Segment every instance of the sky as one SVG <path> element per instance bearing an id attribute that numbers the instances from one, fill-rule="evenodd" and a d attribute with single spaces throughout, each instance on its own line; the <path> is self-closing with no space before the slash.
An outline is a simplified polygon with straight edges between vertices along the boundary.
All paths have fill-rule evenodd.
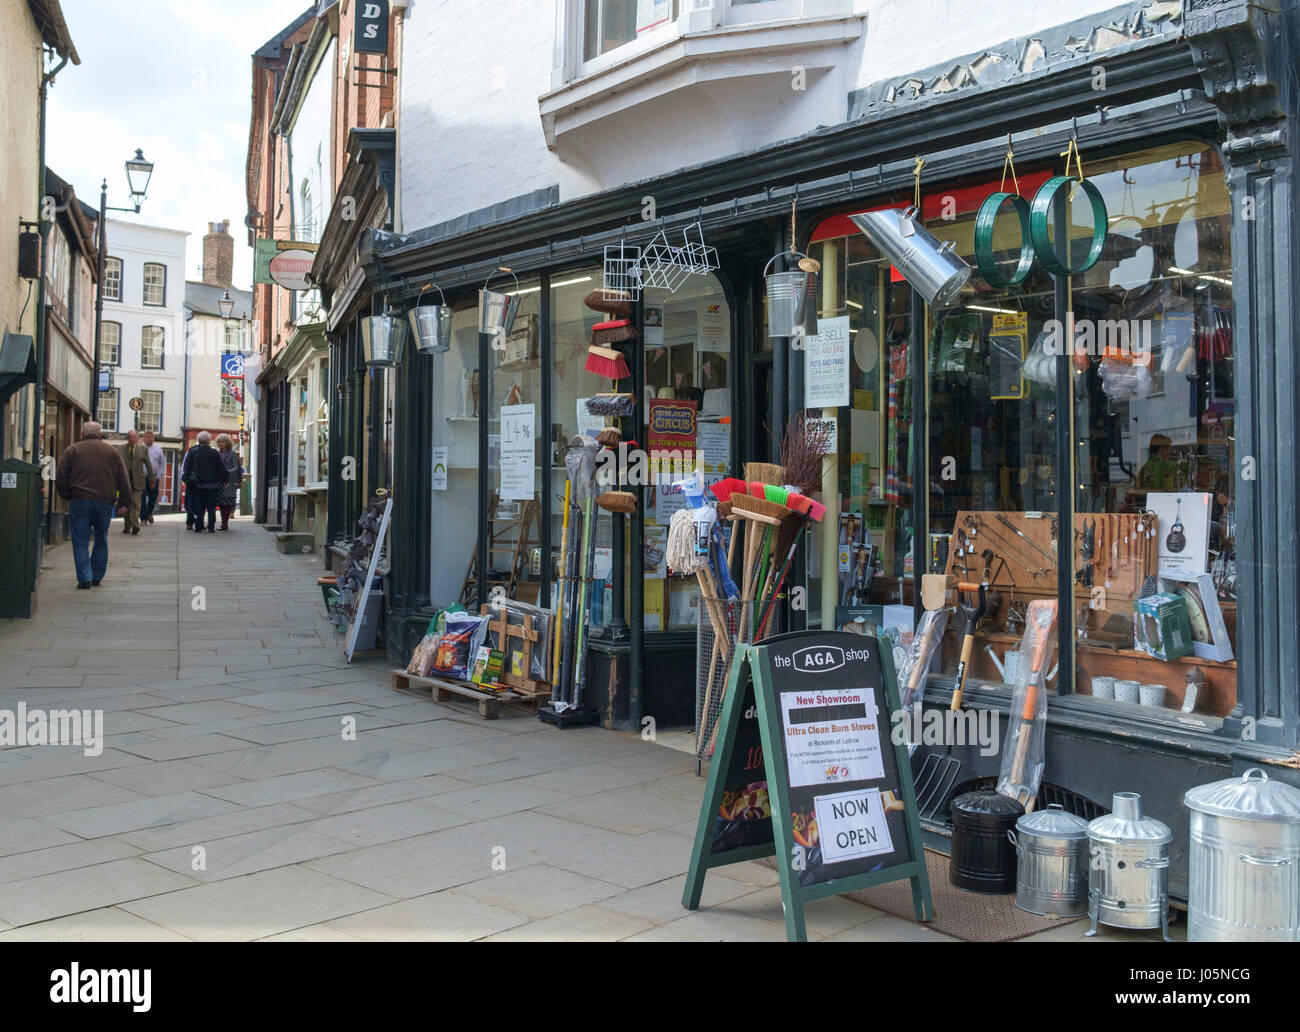
<path id="1" fill-rule="evenodd" d="M 251 285 L 252 253 L 243 223 L 247 208 L 244 172 L 251 104 L 251 53 L 313 5 L 312 0 L 62 0 L 62 9 L 82 64 L 64 66 L 51 89 L 47 122 L 47 166 L 74 186 L 79 199 L 97 208 L 101 180 L 107 178 L 109 206 L 128 207 L 130 197 L 123 163 L 139 148 L 156 165 L 140 215 L 110 213 L 111 217 L 187 231 L 186 279 L 198 279 L 207 224 L 229 218 L 235 243 L 234 285 L 247 289 Z"/>

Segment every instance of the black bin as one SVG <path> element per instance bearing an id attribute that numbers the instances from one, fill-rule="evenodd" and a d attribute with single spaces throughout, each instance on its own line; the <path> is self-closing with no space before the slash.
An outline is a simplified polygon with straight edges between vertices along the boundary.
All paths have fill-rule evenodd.
<path id="1" fill-rule="evenodd" d="M 965 890 L 988 894 L 1010 894 L 1016 890 L 1016 851 L 1007 833 L 1024 813 L 1023 805 L 1017 801 L 993 791 L 974 791 L 954 799 L 951 805 L 952 821 L 952 852 L 949 873 L 950 884 Z"/>

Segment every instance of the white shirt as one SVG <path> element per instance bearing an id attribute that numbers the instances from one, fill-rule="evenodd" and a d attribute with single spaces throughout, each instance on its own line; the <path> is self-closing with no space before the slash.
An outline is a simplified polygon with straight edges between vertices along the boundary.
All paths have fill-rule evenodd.
<path id="1" fill-rule="evenodd" d="M 161 480 L 166 466 L 166 462 L 164 452 L 161 446 L 155 443 L 147 448 L 148 459 L 155 478 Z"/>

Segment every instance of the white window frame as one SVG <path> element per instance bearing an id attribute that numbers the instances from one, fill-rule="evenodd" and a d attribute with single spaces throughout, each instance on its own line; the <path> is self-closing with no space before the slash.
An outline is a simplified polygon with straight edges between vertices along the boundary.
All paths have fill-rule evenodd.
<path id="1" fill-rule="evenodd" d="M 226 381 L 222 379 L 219 412 L 221 418 L 236 418 L 239 413 L 239 403 L 229 392 L 226 388 Z"/>
<path id="2" fill-rule="evenodd" d="M 151 307 L 165 307 L 166 301 L 167 277 L 167 266 L 163 263 L 147 262 L 143 264 L 142 283 L 142 304 Z M 149 300 L 151 283 L 150 282 L 150 270 L 161 270 L 161 283 L 157 285 L 160 291 L 160 299 L 156 301 Z"/>
<path id="3" fill-rule="evenodd" d="M 121 334 L 122 326 L 120 322 L 105 319 L 101 324 L 100 330 L 99 363 L 121 367 Z M 105 338 L 110 326 L 115 330 L 116 338 L 112 343 L 111 358 L 105 354 L 105 346 L 109 343 Z"/>
<path id="4" fill-rule="evenodd" d="M 165 398 L 162 390 L 140 390 L 139 396 L 145 404 L 140 411 L 135 413 L 135 419 L 136 429 L 142 434 L 152 429 L 156 436 L 161 436 L 162 430 Z M 149 411 L 149 396 L 157 396 L 158 402 L 157 425 L 145 425 L 144 421 Z"/>
<path id="5" fill-rule="evenodd" d="M 328 406 L 328 389 L 321 386 L 321 366 L 329 361 L 327 353 L 306 360 L 285 382 L 292 391 L 293 418 L 289 444 L 292 450 L 290 457 L 290 492 L 299 494 L 328 488 L 328 479 L 318 481 L 313 478 L 320 465 L 317 430 L 321 404 Z M 297 466 L 299 441 L 304 441 L 305 470 L 304 483 L 299 486 Z M 300 416 L 298 412 L 301 383 L 305 377 L 307 398 L 305 413 Z M 328 449 L 328 427 L 325 445 Z"/>
<path id="6" fill-rule="evenodd" d="M 165 368 L 165 357 L 166 339 L 164 327 L 150 324 L 141 327 L 141 370 L 161 370 Z M 146 363 L 147 348 L 145 343 L 151 331 L 155 331 L 154 337 L 158 341 L 157 356 L 158 361 L 156 365 Z"/>
<path id="7" fill-rule="evenodd" d="M 104 432 L 116 432 L 118 428 L 120 399 L 120 388 L 114 387 L 106 391 L 100 392 L 98 396 L 96 411 L 96 417 Z"/>
<path id="8" fill-rule="evenodd" d="M 105 300 L 122 302 L 123 275 L 124 267 L 122 259 L 111 256 L 106 256 L 105 261 L 104 284 L 103 296 Z M 110 285 L 116 282 L 116 290 L 112 289 Z"/>
<path id="9" fill-rule="evenodd" d="M 223 353 L 243 353 L 243 346 L 241 328 L 238 324 L 227 323 L 223 329 Z"/>

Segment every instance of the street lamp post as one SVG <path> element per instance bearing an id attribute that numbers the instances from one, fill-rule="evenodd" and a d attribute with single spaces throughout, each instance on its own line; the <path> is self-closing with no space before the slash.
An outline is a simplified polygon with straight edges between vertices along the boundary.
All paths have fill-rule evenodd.
<path id="1" fill-rule="evenodd" d="M 97 240 L 98 264 L 95 304 L 95 327 L 93 353 L 93 371 L 90 404 L 91 420 L 97 419 L 100 388 L 100 340 L 101 336 L 106 262 L 106 219 L 108 211 L 115 211 L 139 214 L 154 167 L 143 155 L 141 149 L 137 148 L 135 155 L 124 163 L 133 207 L 120 208 L 107 206 L 107 179 L 102 179 Z"/>

